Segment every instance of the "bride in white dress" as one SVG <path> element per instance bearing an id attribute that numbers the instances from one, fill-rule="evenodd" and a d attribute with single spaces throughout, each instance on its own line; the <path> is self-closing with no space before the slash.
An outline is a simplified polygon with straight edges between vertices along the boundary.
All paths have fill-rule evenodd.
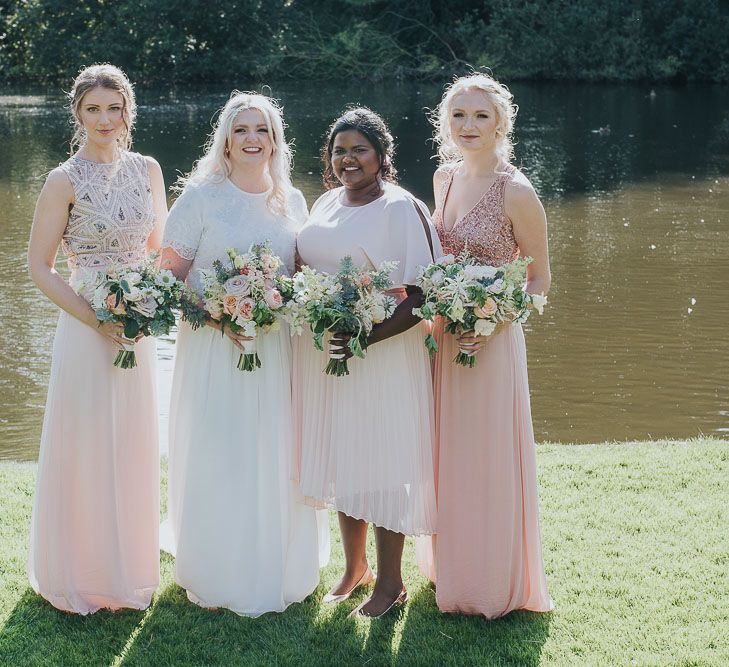
<path id="1" fill-rule="evenodd" d="M 175 578 L 194 603 L 210 608 L 225 607 L 241 615 L 256 616 L 271 611 L 283 611 L 289 604 L 305 599 L 318 586 L 320 561 L 328 559 L 328 543 L 323 543 L 320 558 L 316 511 L 301 502 L 297 486 L 291 480 L 292 429 L 291 408 L 291 343 L 287 327 L 260 336 L 256 343 L 263 367 L 246 373 L 235 367 L 245 338 L 213 322 L 195 331 L 182 322 L 178 336 L 170 413 L 169 486 L 169 531 L 171 544 L 163 546 L 176 555 Z M 162 263 L 202 295 L 199 269 L 210 269 L 215 259 L 226 260 L 228 247 L 246 252 L 252 243 L 270 242 L 273 252 L 282 258 L 288 272 L 293 272 L 296 233 L 307 217 L 306 200 L 290 183 L 291 152 L 285 141 L 280 109 L 271 98 L 251 93 L 234 93 L 220 114 L 203 158 L 195 166 L 171 211 L 163 240 Z"/>

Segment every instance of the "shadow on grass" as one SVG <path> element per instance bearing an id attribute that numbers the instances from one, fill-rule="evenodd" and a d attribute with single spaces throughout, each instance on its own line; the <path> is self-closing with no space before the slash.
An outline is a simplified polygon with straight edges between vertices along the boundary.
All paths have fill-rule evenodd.
<path id="1" fill-rule="evenodd" d="M 347 614 L 371 592 L 363 589 L 345 603 L 322 607 L 323 585 L 301 603 L 291 605 L 283 614 L 271 613 L 255 618 L 241 617 L 227 610 L 208 611 L 189 602 L 183 589 L 171 583 L 158 592 L 149 611 L 98 612 L 86 617 L 59 612 L 28 588 L 8 618 L 0 636 L 0 664 L 17 665 L 178 665 L 235 665 L 268 664 L 318 666 L 351 664 L 446 665 L 538 665 L 542 649 L 549 633 L 550 615 L 519 611 L 492 622 L 476 617 L 441 614 L 436 606 L 433 587 L 425 586 L 416 591 L 407 606 L 380 619 L 356 622 Z"/>
<path id="2" fill-rule="evenodd" d="M 0 630 L 0 665 L 110 665 L 121 652 L 136 628 L 144 618 L 145 612 L 133 610 L 113 612 L 103 610 L 91 615 L 83 616 L 59 611 L 28 587 Z"/>
<path id="3" fill-rule="evenodd" d="M 301 603 L 293 604 L 283 613 L 268 613 L 256 618 L 242 617 L 228 610 L 205 610 L 189 602 L 183 589 L 176 585 L 169 585 L 158 594 L 138 633 L 121 662 L 125 666 L 171 664 L 178 665 L 241 665 L 264 664 L 304 665 L 343 664 L 331 658 L 336 653 L 350 657 L 361 653 L 361 645 L 354 631 L 353 621 L 346 618 L 349 609 L 335 609 L 331 618 L 324 621 L 320 618 L 321 587 Z"/>
<path id="4" fill-rule="evenodd" d="M 511 665 L 530 666 L 539 664 L 543 646 L 549 634 L 551 614 L 522 611 L 513 612 L 500 619 L 488 620 L 480 617 L 441 613 L 436 606 L 434 586 L 430 585 L 420 589 L 410 601 L 397 653 L 397 664 L 481 665 Z"/>

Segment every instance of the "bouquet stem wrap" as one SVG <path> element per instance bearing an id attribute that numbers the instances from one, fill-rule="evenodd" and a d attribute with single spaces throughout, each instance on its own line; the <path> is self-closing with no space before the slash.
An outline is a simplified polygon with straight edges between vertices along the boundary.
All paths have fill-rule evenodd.
<path id="1" fill-rule="evenodd" d="M 240 355 L 237 367 L 239 370 L 246 371 L 253 371 L 261 367 L 261 362 L 257 352 L 257 341 L 255 340 L 244 341 L 243 346 L 245 351 Z"/>
<path id="2" fill-rule="evenodd" d="M 458 364 L 465 367 L 471 368 L 475 367 L 477 360 L 476 355 L 472 353 L 459 350 L 459 352 L 453 361 Z"/>
<path id="3" fill-rule="evenodd" d="M 123 369 L 129 369 L 137 366 L 136 357 L 134 349 L 134 341 L 130 341 L 123 343 L 123 349 L 118 352 L 114 362 L 115 367 Z"/>
<path id="4" fill-rule="evenodd" d="M 349 371 L 346 356 L 344 353 L 335 351 L 331 346 L 331 342 L 330 340 L 329 355 L 329 360 L 325 369 L 326 374 L 338 377 L 349 375 Z M 366 349 L 366 345 L 365 347 L 362 349 Z"/>

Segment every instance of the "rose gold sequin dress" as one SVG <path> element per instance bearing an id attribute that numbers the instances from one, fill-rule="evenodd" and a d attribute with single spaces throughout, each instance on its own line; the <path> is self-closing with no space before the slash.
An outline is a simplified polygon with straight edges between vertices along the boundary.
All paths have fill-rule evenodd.
<path id="1" fill-rule="evenodd" d="M 156 390 L 156 346 L 153 338 L 144 338 L 135 344 L 137 367 L 126 370 L 113 367 L 117 349 L 93 328 L 62 311 L 55 334 L 46 408 L 39 455 L 37 485 L 31 526 L 28 571 L 32 587 L 56 608 L 85 615 L 101 608 L 146 608 L 159 581 L 159 459 Z M 139 154 L 123 152 L 117 160 L 107 165 L 73 157 L 60 166 L 70 180 L 76 197 L 61 241 L 71 271 L 71 282 L 89 300 L 97 271 L 136 264 L 146 256 L 146 243 L 155 223 L 146 159 Z M 89 288 L 78 287 L 84 280 Z"/>
<path id="2" fill-rule="evenodd" d="M 422 538 L 418 545 L 418 560 L 425 574 L 436 581 L 436 602 L 442 611 L 481 615 L 493 619 L 516 609 L 548 611 L 554 607 L 547 590 L 541 550 L 534 439 L 531 420 L 525 345 L 521 327 L 517 324 L 495 335 L 478 354 L 477 367 L 470 369 L 452 363 L 458 351 L 456 338 L 436 327 L 440 350 L 435 363 L 437 494 L 438 509 L 437 534 L 430 545 Z M 441 205 L 432 216 L 446 253 L 458 254 L 465 247 L 482 262 L 498 266 L 516 258 L 520 251 L 504 209 L 504 190 L 515 169 L 512 165 L 498 177 L 479 202 L 449 230 L 444 229 L 443 211 L 457 166 L 451 167 L 442 192 Z"/>

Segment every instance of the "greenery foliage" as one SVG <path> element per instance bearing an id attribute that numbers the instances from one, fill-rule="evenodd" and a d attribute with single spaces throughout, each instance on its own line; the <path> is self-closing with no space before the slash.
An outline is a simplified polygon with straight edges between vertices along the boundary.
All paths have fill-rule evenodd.
<path id="1" fill-rule="evenodd" d="M 699 440 L 590 445 L 542 445 L 538 447 L 542 528 L 547 579 L 557 608 L 550 614 L 516 612 L 496 621 L 438 613 L 432 588 L 416 570 L 412 539 L 405 542 L 404 575 L 411 599 L 402 611 L 378 620 L 351 619 L 346 616 L 369 591 L 359 591 L 345 604 L 321 606 L 321 596 L 341 575 L 343 561 L 335 515 L 331 515 L 332 563 L 322 571 L 322 583 L 306 601 L 293 605 L 283 613 L 243 619 L 226 610 L 206 611 L 187 601 L 184 591 L 173 582 L 173 560 L 165 554 L 162 559 L 162 585 L 147 611 L 99 612 L 86 618 L 60 612 L 34 594 L 27 583 L 25 564 L 36 464 L 0 463 L 0 665 L 178 665 L 445 665 L 679 665 L 724 666 L 729 664 L 729 596 L 726 483 L 729 472 L 729 441 Z M 370 540 L 368 552 L 373 559 L 375 547 Z"/>
<path id="2" fill-rule="evenodd" d="M 722 0 L 618 0 L 614 2 L 549 0 L 281 0 L 164 0 L 0 0 L 0 80 L 67 80 L 83 65 L 106 60 L 123 67 L 135 81 L 191 82 L 294 77 L 375 79 L 411 77 L 430 78 L 467 70 L 468 66 L 493 68 L 502 78 L 610 80 L 686 80 L 729 81 L 729 60 L 724 56 L 729 45 L 729 5 Z"/>

